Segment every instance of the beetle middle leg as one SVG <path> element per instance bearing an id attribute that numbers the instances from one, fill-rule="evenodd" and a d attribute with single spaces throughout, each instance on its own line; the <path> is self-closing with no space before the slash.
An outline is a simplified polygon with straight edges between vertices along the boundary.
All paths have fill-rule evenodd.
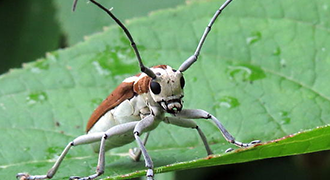
<path id="1" fill-rule="evenodd" d="M 101 142 L 100 146 L 98 162 L 96 173 L 86 177 L 80 177 L 74 176 L 70 177 L 71 180 L 75 179 L 84 180 L 89 180 L 94 179 L 104 173 L 105 161 L 105 155 L 106 147 L 105 149 L 106 143 L 106 142 L 110 137 L 123 134 L 129 132 L 131 132 L 138 123 L 138 121 L 133 121 L 135 122 L 130 122 L 122 124 L 117 125 L 111 128 L 104 133 L 102 139 L 101 137 Z"/>
<path id="2" fill-rule="evenodd" d="M 94 133 L 92 134 L 88 134 L 79 136 L 69 143 L 68 144 L 62 152 L 58 159 L 56 161 L 51 169 L 50 168 L 46 175 L 30 175 L 26 173 L 19 173 L 16 175 L 17 179 L 32 180 L 36 180 L 51 179 L 56 173 L 60 165 L 67 154 L 71 148 L 71 147 L 86 144 L 88 144 L 99 141 L 101 138 L 103 133 Z"/>

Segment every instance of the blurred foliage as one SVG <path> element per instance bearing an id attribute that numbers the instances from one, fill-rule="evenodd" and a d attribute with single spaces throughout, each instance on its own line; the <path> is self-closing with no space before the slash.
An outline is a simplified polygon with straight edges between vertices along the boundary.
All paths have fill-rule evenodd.
<path id="1" fill-rule="evenodd" d="M 55 17 L 55 9 L 51 1 L 33 0 L 0 0 L 0 21 L 1 25 L 0 32 L 0 40 L 1 44 L 0 49 L 0 74 L 4 73 L 10 68 L 20 68 L 22 63 L 31 61 L 44 56 L 46 52 L 55 50 L 61 47 L 62 38 L 60 28 Z"/>

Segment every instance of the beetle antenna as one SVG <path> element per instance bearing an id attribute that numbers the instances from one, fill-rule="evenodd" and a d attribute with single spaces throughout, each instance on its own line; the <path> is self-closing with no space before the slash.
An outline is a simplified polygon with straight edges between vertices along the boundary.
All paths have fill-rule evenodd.
<path id="1" fill-rule="evenodd" d="M 222 11 L 232 0 L 227 0 L 224 4 L 223 3 L 217 11 L 216 11 L 206 28 L 200 40 L 196 49 L 195 53 L 182 63 L 180 67 L 179 66 L 179 71 L 183 72 L 189 68 L 193 63 L 197 61 L 199 54 L 206 38 L 211 29 L 212 26 L 217 18 L 221 13 Z"/>
<path id="2" fill-rule="evenodd" d="M 77 4 L 78 0 L 74 0 L 72 8 L 72 11 L 75 11 Z"/>
<path id="3" fill-rule="evenodd" d="M 150 77 L 154 79 L 156 78 L 156 76 L 153 71 L 149 68 L 145 66 L 144 65 L 141 59 L 141 57 L 139 53 L 138 49 L 133 39 L 133 38 L 128 30 L 118 18 L 108 9 L 103 6 L 97 2 L 93 0 L 90 0 L 91 2 L 100 8 L 108 14 L 122 29 L 126 35 L 129 40 L 134 51 L 136 55 L 141 71 L 142 72 L 146 74 Z M 74 0 L 73 9 L 74 11 L 78 0 Z"/>

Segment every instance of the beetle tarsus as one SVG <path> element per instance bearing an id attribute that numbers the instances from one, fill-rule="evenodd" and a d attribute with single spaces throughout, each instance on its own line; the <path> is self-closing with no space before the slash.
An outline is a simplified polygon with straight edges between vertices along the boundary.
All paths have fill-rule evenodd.
<path id="1" fill-rule="evenodd" d="M 140 160 L 141 155 L 141 151 L 136 147 L 134 148 L 129 149 L 129 155 L 133 161 L 137 161 L 136 162 Z"/>
<path id="2" fill-rule="evenodd" d="M 255 141 L 251 141 L 249 144 L 250 146 L 253 145 L 261 143 L 261 140 L 253 140 Z"/>
<path id="3" fill-rule="evenodd" d="M 260 140 L 254 140 L 249 143 L 244 143 L 237 141 L 230 142 L 237 146 L 240 147 L 248 147 L 252 146 L 261 142 Z"/>
<path id="4" fill-rule="evenodd" d="M 49 179 L 52 177 L 48 177 L 47 175 L 40 175 L 32 176 L 27 173 L 18 173 L 16 176 L 17 179 L 20 180 L 38 180 Z"/>
<path id="5" fill-rule="evenodd" d="M 20 180 L 26 180 L 29 176 L 29 174 L 25 173 L 18 173 L 16 176 L 17 179 Z"/>
<path id="6" fill-rule="evenodd" d="M 227 153 L 231 152 L 235 149 L 232 148 L 229 148 L 224 152 Z"/>
<path id="7" fill-rule="evenodd" d="M 153 169 L 148 169 L 147 172 L 147 176 L 146 174 L 147 180 L 154 180 L 153 176 L 154 177 Z"/>
<path id="8" fill-rule="evenodd" d="M 96 178 L 98 176 L 94 177 L 89 176 L 87 177 L 82 177 L 76 176 L 72 176 L 68 179 L 71 180 L 92 180 Z"/>

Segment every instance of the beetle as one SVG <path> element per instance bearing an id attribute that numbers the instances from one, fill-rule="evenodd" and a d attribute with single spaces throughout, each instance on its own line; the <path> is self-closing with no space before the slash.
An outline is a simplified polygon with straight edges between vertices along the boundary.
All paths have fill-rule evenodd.
<path id="1" fill-rule="evenodd" d="M 130 155 L 134 161 L 138 161 L 142 153 L 147 169 L 146 175 L 148 180 L 152 180 L 154 176 L 153 168 L 154 166 L 145 146 L 148 137 L 148 133 L 154 129 L 162 122 L 188 128 L 196 129 L 205 147 L 207 154 L 211 155 L 212 153 L 202 129 L 191 119 L 208 119 L 213 121 L 227 141 L 239 147 L 248 147 L 260 142 L 259 140 L 255 140 L 248 143 L 243 143 L 238 141 L 230 134 L 216 117 L 206 111 L 198 109 L 183 109 L 183 102 L 185 81 L 182 73 L 187 70 L 192 64 L 196 62 L 204 42 L 215 21 L 222 11 L 232 0 L 226 0 L 215 13 L 206 28 L 202 36 L 194 54 L 184 61 L 177 71 L 168 65 L 159 65 L 148 68 L 143 64 L 137 47 L 129 31 L 112 12 L 94 0 L 89 0 L 94 4 L 107 13 L 122 29 L 128 38 L 135 53 L 142 73 L 125 79 L 95 110 L 92 114 L 87 124 L 86 129 L 87 134 L 77 137 L 67 145 L 51 169 L 44 175 L 37 175 L 33 176 L 26 173 L 18 173 L 16 178 L 28 180 L 38 179 L 49 179 L 53 177 L 58 169 L 61 163 L 71 147 L 84 144 L 91 144 L 95 152 L 99 153 L 98 163 L 96 173 L 86 177 L 81 177 L 73 176 L 69 179 L 77 179 L 81 180 L 94 179 L 103 174 L 105 165 L 105 152 L 110 149 L 118 147 L 129 143 L 135 140 L 140 149 L 130 150 Z M 143 132 L 147 134 L 143 141 L 140 137 Z M 73 11 L 76 7 L 78 0 L 74 0 L 73 7 Z M 166 116 L 167 113 L 172 116 Z"/>

